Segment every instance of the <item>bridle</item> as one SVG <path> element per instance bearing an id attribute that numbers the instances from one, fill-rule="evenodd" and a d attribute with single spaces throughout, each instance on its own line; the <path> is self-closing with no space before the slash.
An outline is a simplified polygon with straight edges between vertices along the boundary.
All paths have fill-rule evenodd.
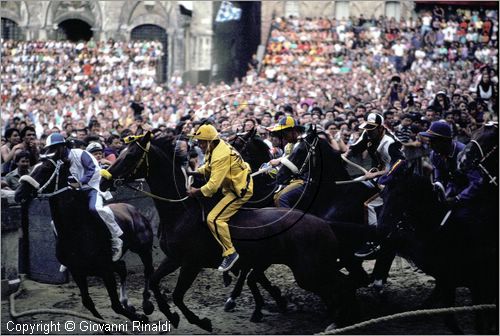
<path id="1" fill-rule="evenodd" d="M 316 147 L 319 141 L 319 137 L 315 137 L 312 143 L 307 142 L 305 137 L 300 140 L 303 141 L 307 148 L 307 154 L 302 165 L 300 169 L 291 161 L 285 157 L 281 158 L 281 163 L 287 167 L 292 172 L 293 176 L 301 176 L 304 172 L 306 167 L 310 162 L 312 157 L 313 168 L 316 164 Z"/>
<path id="2" fill-rule="evenodd" d="M 471 140 L 471 143 L 475 144 L 476 146 L 479 150 L 481 156 L 480 158 L 476 160 L 475 164 L 482 170 L 489 179 L 489 183 L 495 185 L 493 186 L 498 186 L 497 180 L 497 176 L 492 176 L 492 175 L 483 164 L 490 156 L 493 153 L 498 149 L 498 145 L 495 145 L 490 151 L 485 154 L 483 149 L 479 143 L 475 140 Z"/>
<path id="3" fill-rule="evenodd" d="M 101 171 L 101 176 L 106 179 L 109 180 L 113 179 L 113 184 L 114 188 L 124 185 L 129 188 L 136 191 L 140 192 L 152 198 L 167 202 L 182 202 L 189 198 L 189 196 L 186 196 L 180 199 L 170 199 L 162 197 L 146 191 L 142 189 L 142 182 L 141 184 L 141 188 L 137 188 L 132 186 L 128 183 L 124 184 L 125 178 L 113 178 L 111 173 L 107 170 L 103 169 Z M 135 175 L 144 162 L 146 162 L 146 177 L 150 176 L 149 175 L 149 154 L 151 146 L 151 140 L 148 140 L 145 146 L 141 145 L 137 140 L 145 135 L 141 135 L 137 136 L 130 136 L 126 138 L 125 142 L 128 144 L 135 142 L 142 151 L 142 156 L 133 169 L 131 175 Z M 192 176 L 188 177 L 186 172 L 184 168 L 181 168 L 182 172 L 185 178 L 186 184 L 186 190 L 189 190 L 193 180 Z"/>
<path id="4" fill-rule="evenodd" d="M 234 143 L 235 145 L 236 141 L 241 141 L 243 144 L 241 148 L 237 151 L 241 153 L 244 152 L 247 148 L 247 144 L 248 146 L 249 139 L 246 139 L 242 136 L 246 134 L 247 133 L 237 133 L 235 136 L 230 139 L 227 139 L 230 145 L 231 144 L 234 148 Z"/>
<path id="5" fill-rule="evenodd" d="M 38 182 L 29 175 L 24 175 L 20 178 L 20 182 L 24 181 L 25 182 L 30 184 L 37 192 L 37 197 L 42 198 L 49 198 L 64 192 L 72 188 L 69 186 L 59 189 L 59 177 L 61 168 L 65 163 L 61 160 L 54 161 L 52 158 L 45 159 L 52 164 L 53 164 L 55 168 L 52 174 L 45 184 L 41 186 Z M 49 193 L 42 192 L 52 183 L 55 178 L 55 187 L 53 192 Z"/>

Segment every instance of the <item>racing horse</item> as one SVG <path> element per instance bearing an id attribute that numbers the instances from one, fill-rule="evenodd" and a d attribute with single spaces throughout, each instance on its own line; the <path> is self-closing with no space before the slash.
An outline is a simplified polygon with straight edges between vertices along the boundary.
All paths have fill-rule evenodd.
<path id="1" fill-rule="evenodd" d="M 303 178 L 305 182 L 302 192 L 295 201 L 295 208 L 307 211 L 324 219 L 332 222 L 332 228 L 338 237 L 341 249 L 341 259 L 352 277 L 355 284 L 363 286 L 368 284 L 368 276 L 362 266 L 362 261 L 354 257 L 354 251 L 373 234 L 372 228 L 364 224 L 364 202 L 376 193 L 377 189 L 367 181 L 353 182 L 346 169 L 340 153 L 334 150 L 327 141 L 325 133 L 316 131 L 315 127 L 311 127 L 291 153 L 288 159 L 296 167 L 282 166 L 277 175 L 277 181 L 281 184 L 287 184 L 292 178 Z M 345 181 L 340 184 L 339 181 Z"/>
<path id="2" fill-rule="evenodd" d="M 258 172 L 262 165 L 269 162 L 272 158 L 268 146 L 257 134 L 256 129 L 243 133 L 238 133 L 230 136 L 227 140 L 241 155 L 245 162 L 248 162 L 253 173 Z M 254 183 L 254 193 L 251 198 L 246 204 L 253 208 L 262 208 L 268 206 L 273 206 L 273 198 L 274 192 L 277 188 L 274 178 L 267 174 L 261 173 L 253 177 Z M 224 307 L 225 311 L 229 311 L 235 308 L 236 304 L 236 299 L 240 296 L 245 281 L 250 270 L 246 269 L 241 269 L 235 286 L 226 302 Z M 280 294 L 279 288 L 271 285 L 263 273 L 259 282 L 277 301 L 277 305 L 283 313 L 286 310 L 287 304 Z M 231 278 L 228 271 L 223 273 L 224 283 L 228 286 L 231 282 Z M 257 323 L 263 316 L 253 316 L 251 320 Z"/>
<path id="3" fill-rule="evenodd" d="M 106 178 L 101 180 L 101 189 L 106 190 L 117 181 L 145 177 L 150 187 L 160 219 L 159 239 L 161 249 L 165 252 L 166 256 L 151 278 L 151 288 L 155 295 L 159 309 L 176 328 L 180 318 L 176 312 L 172 312 L 166 298 L 161 294 L 159 285 L 162 278 L 180 268 L 175 288 L 172 295 L 174 304 L 179 308 L 189 322 L 207 331 L 212 331 L 211 321 L 207 318 L 200 318 L 185 305 L 184 296 L 202 268 L 217 268 L 220 263 L 220 247 L 210 232 L 203 216 L 218 200 L 187 198 L 188 179 L 181 165 L 177 163 L 173 146 L 158 148 L 151 139 L 151 134 L 148 132 L 131 142 L 105 174 Z M 348 323 L 350 299 L 354 297 L 354 291 L 335 290 L 344 283 L 344 277 L 337 266 L 338 246 L 336 238 L 328 223 L 317 217 L 302 212 L 285 209 L 266 208 L 238 212 L 231 220 L 230 225 L 231 237 L 240 256 L 239 262 L 241 268 L 252 269 L 248 280 L 258 278 L 271 264 L 285 264 L 291 269 L 298 284 L 301 288 L 318 294 L 331 310 L 338 308 L 337 323 Z M 253 316 L 257 313 L 259 296 L 257 287 L 251 288 L 256 304 Z"/>
<path id="4" fill-rule="evenodd" d="M 398 254 L 412 262 L 424 272 L 436 279 L 436 285 L 430 297 L 426 300 L 426 304 L 444 303 L 447 308 L 455 305 L 455 288 L 460 287 L 469 287 L 473 304 L 498 303 L 498 188 L 495 194 L 486 195 L 496 199 L 496 209 L 487 215 L 483 214 L 479 220 L 470 221 L 455 215 L 457 208 L 448 209 L 440 200 L 442 198 L 428 177 L 414 175 L 412 167 L 402 160 L 397 169 L 393 168 L 391 173 L 380 179 L 385 186 L 381 195 L 384 201 L 378 220 L 379 224 L 396 228 L 391 237 L 391 245 Z M 476 328 L 482 334 L 487 333 L 488 323 L 495 323 L 493 327 L 498 331 L 498 309 L 489 320 L 487 314 L 480 312 L 476 313 Z M 448 315 L 445 319 L 446 326 L 455 333 L 461 334 L 462 331 L 453 315 Z"/>
<path id="5" fill-rule="evenodd" d="M 88 290 L 87 276 L 97 276 L 103 279 L 106 288 L 111 301 L 111 307 L 118 314 L 123 315 L 134 321 L 147 322 L 147 317 L 136 313 L 134 307 L 129 305 L 126 289 L 126 281 L 127 271 L 125 261 L 112 262 L 109 230 L 94 218 L 89 211 L 87 197 L 84 191 L 71 189 L 68 185 L 69 164 L 62 161 L 46 158 L 35 166 L 30 175 L 23 176 L 20 180 L 20 184 L 15 194 L 15 200 L 25 206 L 29 206 L 29 202 L 37 196 L 48 197 L 52 218 L 57 232 L 56 247 L 56 256 L 60 263 L 68 268 L 80 291 L 83 305 L 97 318 L 103 319 L 94 304 Z M 133 205 L 122 203 L 109 204 L 113 212 L 116 220 L 123 231 L 124 253 L 129 249 L 139 255 L 144 266 L 145 285 L 143 293 L 143 312 L 149 316 L 155 308 L 150 300 L 149 282 L 154 270 L 152 259 L 152 249 L 153 235 L 150 223 Z M 115 271 L 120 276 L 120 296 L 118 296 L 116 289 Z"/>
<path id="6" fill-rule="evenodd" d="M 259 171 L 263 164 L 268 163 L 272 158 L 269 147 L 256 133 L 256 129 L 243 133 L 238 133 L 228 138 L 228 143 L 232 145 L 241 155 L 244 160 L 249 164 L 253 173 Z M 268 206 L 273 206 L 273 198 L 274 192 L 277 188 L 275 179 L 268 174 L 262 173 L 253 177 L 254 181 L 254 186 L 259 186 L 255 189 L 251 199 L 246 203 L 250 206 L 256 208 L 262 208 Z"/>

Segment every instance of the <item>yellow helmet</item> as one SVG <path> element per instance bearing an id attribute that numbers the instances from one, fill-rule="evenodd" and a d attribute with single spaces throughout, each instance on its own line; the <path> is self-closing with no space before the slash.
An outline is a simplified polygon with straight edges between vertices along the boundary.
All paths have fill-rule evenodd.
<path id="1" fill-rule="evenodd" d="M 220 136 L 218 132 L 214 126 L 209 124 L 205 124 L 203 125 L 202 125 L 197 129 L 195 133 L 190 135 L 191 136 L 195 139 L 202 140 L 206 140 L 211 141 L 216 139 Z"/>
<path id="2" fill-rule="evenodd" d="M 272 132 L 277 132 L 292 128 L 303 129 L 302 126 L 299 125 L 298 121 L 297 121 L 290 116 L 286 116 L 281 118 L 280 118 L 278 123 L 273 127 L 269 129 L 268 130 Z"/>

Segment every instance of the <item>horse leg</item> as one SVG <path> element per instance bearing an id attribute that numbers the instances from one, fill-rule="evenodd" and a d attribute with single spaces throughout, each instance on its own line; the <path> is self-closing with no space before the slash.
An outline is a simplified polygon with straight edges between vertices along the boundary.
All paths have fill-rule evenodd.
<path id="1" fill-rule="evenodd" d="M 272 284 L 267 277 L 264 272 L 265 271 L 263 271 L 256 274 L 257 280 L 262 286 L 271 296 L 275 301 L 278 307 L 279 311 L 283 313 L 287 311 L 287 301 L 285 297 L 281 294 L 281 290 L 276 286 L 272 285 Z"/>
<path id="2" fill-rule="evenodd" d="M 391 266 L 396 255 L 395 251 L 391 248 L 382 246 L 382 248 L 380 252 L 380 256 L 376 259 L 375 266 L 372 274 L 373 282 L 373 287 L 382 294 L 383 286 L 387 281 L 388 276 Z"/>
<path id="3" fill-rule="evenodd" d="M 168 304 L 167 300 L 161 292 L 160 290 L 159 283 L 162 278 L 178 269 L 180 265 L 177 263 L 167 258 L 165 258 L 154 273 L 152 275 L 150 279 L 150 286 L 155 296 L 158 306 L 159 310 L 163 313 L 176 329 L 177 328 L 180 320 L 179 316 L 176 312 L 172 313 Z"/>
<path id="4" fill-rule="evenodd" d="M 103 274 L 103 278 L 105 286 L 111 301 L 111 307 L 116 314 L 122 315 L 126 317 L 132 321 L 139 321 L 143 323 L 148 323 L 148 318 L 144 315 L 139 315 L 125 308 L 120 301 L 119 297 L 116 290 L 116 281 L 114 275 L 114 273 L 110 271 Z"/>
<path id="5" fill-rule="evenodd" d="M 244 268 L 246 269 L 241 269 L 241 271 L 239 275 L 235 286 L 230 296 L 227 300 L 225 304 L 224 309 L 226 312 L 230 311 L 235 308 L 236 304 L 236 298 L 237 298 L 241 295 L 242 289 L 250 269 Z"/>
<path id="6" fill-rule="evenodd" d="M 92 315 L 100 319 L 104 319 L 103 318 L 97 310 L 96 311 L 95 305 L 89 294 L 88 289 L 88 285 L 86 276 L 82 274 L 78 273 L 71 272 L 72 276 L 80 290 L 82 300 L 82 304 L 92 313 Z"/>
<path id="7" fill-rule="evenodd" d="M 259 278 L 258 273 L 261 272 L 253 268 L 249 274 L 247 279 L 247 283 L 252 293 L 255 303 L 255 307 L 250 320 L 252 322 L 259 322 L 263 319 L 262 308 L 264 305 L 264 300 L 257 286 L 257 279 Z"/>
<path id="8" fill-rule="evenodd" d="M 369 285 L 369 277 L 362 265 L 363 261 L 358 259 L 353 256 L 352 250 L 344 252 L 341 258 L 345 267 L 349 274 L 349 276 L 353 284 L 357 288 L 365 287 Z"/>
<path id="9" fill-rule="evenodd" d="M 150 299 L 151 295 L 149 290 L 150 286 L 150 280 L 152 275 L 154 271 L 154 266 L 153 266 L 151 246 L 149 246 L 140 250 L 139 255 L 143 264 L 144 268 L 144 276 L 145 280 L 144 285 L 142 307 L 143 305 L 143 310 L 146 315 L 150 315 L 154 310 L 154 306 Z"/>
<path id="10" fill-rule="evenodd" d="M 422 309 L 433 308 L 439 300 L 440 299 L 442 294 L 441 289 L 441 285 L 439 281 L 438 282 L 437 280 L 434 288 L 431 293 L 424 301 L 422 305 Z"/>
<path id="11" fill-rule="evenodd" d="M 344 326 L 349 325 L 359 319 L 359 305 L 356 299 L 356 291 L 357 285 L 351 281 L 351 275 L 345 275 L 338 271 L 336 282 L 334 283 L 333 294 L 337 299 L 337 306 L 336 315 L 337 316 L 333 315 L 338 326 Z"/>
<path id="12" fill-rule="evenodd" d="M 448 285 L 442 288 L 442 293 L 445 307 L 451 307 L 455 306 L 455 288 Z M 464 334 L 462 330 L 459 325 L 455 315 L 452 313 L 446 315 L 444 319 L 445 325 L 449 328 L 452 333 L 461 335 Z"/>
<path id="13" fill-rule="evenodd" d="M 212 332 L 212 325 L 210 319 L 206 318 L 201 319 L 192 312 L 185 304 L 183 300 L 185 294 L 192 284 L 196 278 L 201 268 L 196 267 L 192 267 L 182 266 L 179 275 L 176 286 L 173 293 L 173 300 L 175 304 L 181 311 L 184 315 L 190 324 L 194 324 L 207 331 Z"/>
<path id="14" fill-rule="evenodd" d="M 123 260 L 119 260 L 113 264 L 113 271 L 115 272 L 119 275 L 120 281 L 120 295 L 119 299 L 124 308 L 133 313 L 136 311 L 134 307 L 128 303 L 127 284 L 127 271 L 125 262 Z"/>

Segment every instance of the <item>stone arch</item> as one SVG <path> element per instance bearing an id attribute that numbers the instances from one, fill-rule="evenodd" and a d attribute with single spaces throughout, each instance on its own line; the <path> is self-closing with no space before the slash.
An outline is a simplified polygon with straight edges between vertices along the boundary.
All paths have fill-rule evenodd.
<path id="1" fill-rule="evenodd" d="M 155 1 L 154 7 L 161 10 L 153 13 L 144 10 L 145 5 L 144 1 L 136 0 L 127 0 L 122 7 L 118 22 L 118 29 L 125 29 L 130 32 L 133 28 L 141 24 L 147 24 L 149 23 L 161 26 L 163 28 L 167 31 L 171 32 L 177 28 L 180 14 L 178 7 L 177 1 L 167 2 L 167 9 L 161 1 Z M 150 23 L 142 16 L 147 16 L 151 17 Z M 160 25 L 160 19 L 163 20 Z"/>
<path id="2" fill-rule="evenodd" d="M 356 2 L 351 2 L 350 5 L 351 6 L 350 15 L 360 16 L 359 15 L 360 13 L 364 13 L 363 12 L 360 7 L 358 3 Z"/>
<path id="3" fill-rule="evenodd" d="M 14 22 L 20 27 L 28 25 L 29 19 L 29 12 L 25 1 L 21 1 L 19 2 L 2 2 L 1 5 L 2 17 L 9 19 Z"/>
<path id="4" fill-rule="evenodd" d="M 129 24 L 130 30 L 131 31 L 135 28 L 142 25 L 149 24 L 156 25 L 162 28 L 167 32 L 169 31 L 169 25 L 165 23 L 165 19 L 164 17 L 157 14 L 145 14 L 134 18 Z"/>
<path id="5" fill-rule="evenodd" d="M 375 7 L 373 11 L 374 13 L 378 13 L 377 16 L 380 15 L 384 15 L 385 17 L 385 1 L 379 1 L 381 2 L 377 2 Z"/>
<path id="6" fill-rule="evenodd" d="M 51 1 L 47 7 L 45 18 L 45 26 L 50 27 L 63 21 L 70 19 L 78 19 L 86 22 L 98 31 L 102 28 L 102 15 L 101 8 L 98 1 L 93 0 L 91 1 Z"/>

